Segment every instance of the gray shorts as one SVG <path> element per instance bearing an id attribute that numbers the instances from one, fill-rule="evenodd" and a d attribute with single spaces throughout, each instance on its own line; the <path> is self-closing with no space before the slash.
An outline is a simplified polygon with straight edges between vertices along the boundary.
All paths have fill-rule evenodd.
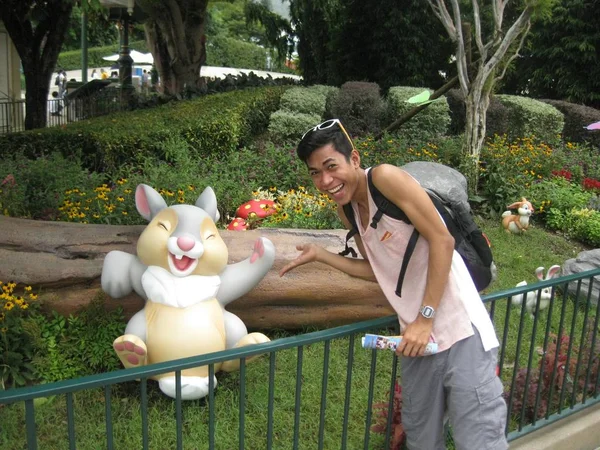
<path id="1" fill-rule="evenodd" d="M 444 414 L 447 413 L 452 429 L 452 434 L 457 450 L 506 450 L 508 446 L 505 436 L 507 413 L 506 404 L 502 396 L 503 386 L 495 371 L 497 362 L 497 348 L 485 353 L 479 332 L 473 327 L 475 334 L 454 344 L 450 349 L 435 355 L 414 358 L 400 357 L 402 394 L 402 421 L 407 437 L 407 445 L 410 450 L 432 450 L 445 449 Z"/>

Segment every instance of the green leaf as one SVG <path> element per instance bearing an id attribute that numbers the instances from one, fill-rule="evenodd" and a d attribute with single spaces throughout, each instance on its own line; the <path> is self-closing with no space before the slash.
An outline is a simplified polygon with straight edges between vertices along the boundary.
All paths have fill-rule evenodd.
<path id="1" fill-rule="evenodd" d="M 429 91 L 427 90 L 426 90 L 406 100 L 407 103 L 414 104 L 425 104 L 429 103 L 434 100 L 429 100 L 431 95 Z"/>

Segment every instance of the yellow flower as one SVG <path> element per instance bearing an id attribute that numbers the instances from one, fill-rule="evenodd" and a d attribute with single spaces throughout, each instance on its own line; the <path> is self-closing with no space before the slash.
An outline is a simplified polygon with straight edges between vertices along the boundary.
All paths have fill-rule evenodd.
<path id="1" fill-rule="evenodd" d="M 122 211 L 122 215 L 126 215 L 124 216 L 128 215 L 127 211 Z"/>
<path id="2" fill-rule="evenodd" d="M 5 309 L 9 311 L 14 308 L 14 303 L 10 301 L 9 301 L 5 303 L 4 308 Z"/>
<path id="3" fill-rule="evenodd" d="M 20 304 L 20 308 L 23 310 L 29 309 L 28 308 L 29 305 L 25 303 L 21 305 Z"/>
<path id="4" fill-rule="evenodd" d="M 23 289 L 27 292 L 29 292 L 33 289 L 32 288 L 31 286 L 27 286 Z"/>
<path id="5" fill-rule="evenodd" d="M 0 327 L 0 332 L 5 334 L 6 332 L 7 334 L 8 328 L 6 327 L 2 327 L 1 329 Z"/>
<path id="6" fill-rule="evenodd" d="M 31 293 L 30 292 L 29 297 L 32 300 L 36 300 L 38 297 L 38 295 L 36 294 Z"/>

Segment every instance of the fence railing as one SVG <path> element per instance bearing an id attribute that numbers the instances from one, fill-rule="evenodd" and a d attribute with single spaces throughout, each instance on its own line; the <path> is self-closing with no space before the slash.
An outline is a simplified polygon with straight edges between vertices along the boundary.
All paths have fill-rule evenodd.
<path id="1" fill-rule="evenodd" d="M 107 88 L 84 97 L 48 99 L 47 104 L 47 117 L 46 126 L 51 127 L 63 125 L 68 123 L 100 116 L 130 108 L 121 102 L 120 90 L 115 88 Z M 7 101 L 0 100 L 0 135 L 10 133 L 24 131 L 26 110 L 24 100 Z"/>
<path id="2" fill-rule="evenodd" d="M 158 364 L 54 383 L 0 392 L 0 412 L 14 430 L 3 435 L 14 448 L 99 448 L 192 448 L 295 448 L 389 448 L 395 417 L 381 412 L 398 406 L 398 396 L 394 394 L 397 375 L 397 360 L 393 352 L 361 349 L 360 338 L 367 332 L 397 333 L 397 318 L 387 317 L 310 333 L 277 339 L 271 342 Z M 508 408 L 507 435 L 512 440 L 600 402 L 600 345 L 598 334 L 600 311 L 600 269 L 499 292 L 484 297 L 501 342 L 498 362 Z M 182 370 L 207 365 L 209 369 L 209 394 L 206 400 L 182 401 Z M 173 401 L 161 394 L 149 377 L 174 371 L 176 379 L 176 397 Z M 219 376 L 215 392 L 215 364 L 232 359 L 241 359 L 240 371 Z M 532 319 L 525 301 L 519 306 L 511 305 L 511 298 L 526 298 L 527 292 L 536 292 L 534 303 L 540 311 Z M 374 433 L 371 428 L 376 421 L 384 425 L 385 433 Z M 545 305 L 541 290 L 548 288 L 552 299 Z M 249 359 L 257 355 L 265 355 L 248 364 Z"/>

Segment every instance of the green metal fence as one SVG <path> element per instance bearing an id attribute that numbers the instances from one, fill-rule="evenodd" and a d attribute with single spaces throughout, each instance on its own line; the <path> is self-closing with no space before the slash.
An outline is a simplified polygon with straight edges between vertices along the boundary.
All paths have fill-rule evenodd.
<path id="1" fill-rule="evenodd" d="M 16 430 L 0 430 L 0 447 L 5 448 L 78 448 L 154 448 L 201 449 L 352 448 L 390 448 L 393 416 L 382 414 L 381 404 L 393 409 L 398 360 L 391 351 L 361 349 L 360 338 L 367 332 L 397 333 L 396 317 L 388 317 L 320 331 L 276 339 L 272 342 L 149 366 L 96 375 L 78 379 L 0 392 L 0 428 L 6 423 L 18 424 Z M 503 291 L 484 297 L 500 339 L 499 368 L 508 407 L 507 437 L 512 440 L 599 402 L 600 344 L 598 337 L 600 269 L 591 271 Z M 181 370 L 204 365 L 209 365 L 210 395 L 204 400 L 181 401 Z M 532 319 L 525 305 L 511 306 L 510 298 L 538 291 L 535 302 L 539 308 L 542 301 L 540 290 L 550 288 L 552 301 Z M 175 371 L 178 396 L 174 401 L 162 395 L 149 377 Z M 218 388 L 214 389 L 215 363 L 235 358 L 241 359 L 241 371 L 231 374 L 218 374 Z M 371 427 L 377 422 L 384 425 L 386 433 L 374 433 Z M 250 358 L 257 355 L 263 355 L 248 364 Z"/>

